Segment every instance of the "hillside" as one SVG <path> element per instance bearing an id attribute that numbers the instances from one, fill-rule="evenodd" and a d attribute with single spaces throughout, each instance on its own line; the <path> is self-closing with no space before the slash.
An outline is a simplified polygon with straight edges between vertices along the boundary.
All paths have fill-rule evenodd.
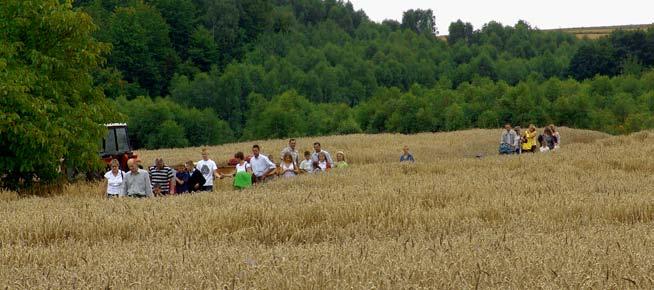
<path id="1" fill-rule="evenodd" d="M 96 184 L 70 186 L 67 193 L 58 197 L 18 199 L 10 193 L 1 193 L 0 213 L 4 220 L 0 228 L 0 268 L 0 285 L 19 288 L 264 288 L 268 289 L 349 288 L 565 288 L 651 288 L 654 233 L 654 185 L 649 181 L 654 160 L 654 132 L 643 132 L 617 138 L 590 131 L 562 129 L 563 149 L 555 153 L 507 157 L 494 155 L 498 130 L 479 130 L 406 136 L 385 134 L 299 139 L 302 148 L 317 138 L 329 150 L 345 149 L 351 157 L 351 169 L 320 176 L 303 176 L 293 180 L 278 180 L 254 189 L 239 192 L 230 190 L 226 182 L 214 193 L 144 200 L 103 200 Z M 198 149 L 140 151 L 146 161 L 161 155 L 171 162 L 198 158 Z M 214 159 L 223 160 L 236 150 L 246 150 L 252 143 L 210 147 Z M 395 164 L 401 144 L 409 144 L 420 162 L 414 165 Z M 285 140 L 260 141 L 265 152 L 277 154 Z M 486 154 L 481 160 L 471 156 L 480 152 Z"/>

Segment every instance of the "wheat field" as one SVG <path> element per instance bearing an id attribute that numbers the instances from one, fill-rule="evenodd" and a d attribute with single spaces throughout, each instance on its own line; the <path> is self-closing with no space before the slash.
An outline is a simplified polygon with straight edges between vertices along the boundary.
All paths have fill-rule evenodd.
<path id="1" fill-rule="evenodd" d="M 447 133 L 409 135 L 358 135 L 297 139 L 301 150 L 318 140 L 329 151 L 346 150 L 351 168 L 317 176 L 301 176 L 291 180 L 277 180 L 245 191 L 233 191 L 228 180 L 222 180 L 214 192 L 143 200 L 104 200 L 98 183 L 71 184 L 58 196 L 21 198 L 11 192 L 0 192 L 0 285 L 4 288 L 140 288 L 285 289 L 550 288 L 654 288 L 654 184 L 650 175 L 654 168 L 654 131 L 614 137 L 597 132 L 562 129 L 563 148 L 557 152 L 516 156 L 496 156 L 500 130 L 475 130 Z M 209 147 L 213 159 L 221 163 L 239 150 L 247 151 L 255 143 L 261 144 L 263 152 L 275 155 L 287 144 L 284 139 Z M 200 157 L 200 148 L 138 152 L 147 164 L 160 155 L 170 164 Z M 410 146 L 418 162 L 414 165 L 396 164 L 403 144 Z"/>

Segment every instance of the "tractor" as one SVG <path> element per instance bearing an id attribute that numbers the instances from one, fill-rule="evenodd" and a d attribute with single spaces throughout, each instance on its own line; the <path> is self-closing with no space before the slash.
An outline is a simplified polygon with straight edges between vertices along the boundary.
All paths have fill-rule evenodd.
<path id="1" fill-rule="evenodd" d="M 101 147 L 102 151 L 99 153 L 100 157 L 107 166 L 107 169 L 112 159 L 118 159 L 121 171 L 128 171 L 127 162 L 130 159 L 138 157 L 134 154 L 130 145 L 127 129 L 127 124 L 123 123 L 113 123 L 111 124 L 106 124 L 108 131 L 106 137 L 102 139 Z"/>

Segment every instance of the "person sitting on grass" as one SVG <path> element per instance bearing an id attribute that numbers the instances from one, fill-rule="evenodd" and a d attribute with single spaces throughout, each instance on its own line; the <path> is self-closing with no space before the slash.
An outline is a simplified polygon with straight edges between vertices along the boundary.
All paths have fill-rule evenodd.
<path id="1" fill-rule="evenodd" d="M 336 154 L 336 156 L 337 160 L 334 166 L 335 168 L 339 169 L 343 169 L 349 167 L 349 166 L 345 159 L 345 153 L 342 151 L 338 151 Z"/>
<path id="2" fill-rule="evenodd" d="M 403 153 L 400 158 L 400 162 L 412 162 L 410 163 L 416 162 L 412 153 L 410 153 L 409 148 L 407 145 L 404 145 L 403 150 L 402 148 Z"/>
<path id="3" fill-rule="evenodd" d="M 554 149 L 558 149 L 559 148 L 561 143 L 560 136 L 560 135 L 554 124 L 550 124 L 549 127 L 552 132 L 552 136 L 554 137 Z"/>
<path id="4" fill-rule="evenodd" d="M 331 168 L 331 164 L 329 162 L 325 153 L 324 152 L 320 152 L 319 154 L 318 152 L 318 161 L 314 163 L 314 172 L 329 172 Z"/>
<path id="5" fill-rule="evenodd" d="M 233 184 L 234 188 L 239 189 L 243 189 L 248 188 L 252 186 L 252 170 L 251 166 L 245 159 L 243 152 L 238 152 L 233 156 L 237 160 L 237 164 L 235 166 L 235 173 L 231 174 L 225 174 L 221 176 L 228 177 L 234 177 Z"/>
<path id="6" fill-rule="evenodd" d="M 522 135 L 521 128 L 520 126 L 516 126 L 514 129 L 516 137 L 514 140 L 513 149 L 514 147 L 514 154 L 518 154 L 518 155 L 522 153 Z"/>
<path id="7" fill-rule="evenodd" d="M 305 151 L 304 154 L 304 159 L 301 163 L 300 165 L 300 169 L 305 173 L 312 173 L 313 171 L 313 162 L 311 159 L 311 154 L 309 151 Z"/>
<path id="8" fill-rule="evenodd" d="M 280 175 L 287 178 L 289 177 L 293 177 L 299 174 L 299 168 L 295 162 L 293 160 L 293 156 L 288 152 L 283 155 L 283 160 L 280 164 L 279 171 L 279 175 Z"/>

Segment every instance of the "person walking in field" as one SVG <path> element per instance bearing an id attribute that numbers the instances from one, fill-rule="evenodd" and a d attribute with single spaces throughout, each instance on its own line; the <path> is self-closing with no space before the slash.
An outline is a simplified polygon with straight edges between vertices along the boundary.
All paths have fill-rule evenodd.
<path id="1" fill-rule="evenodd" d="M 318 160 L 319 161 L 314 164 L 314 172 L 329 172 L 332 166 L 331 163 L 327 160 L 327 156 L 324 151 L 318 154 Z"/>
<path id="2" fill-rule="evenodd" d="M 283 160 L 280 164 L 279 173 L 279 175 L 286 178 L 297 176 L 300 172 L 299 166 L 298 166 L 296 162 L 293 161 L 293 157 L 290 152 L 288 152 L 283 156 Z"/>
<path id="3" fill-rule="evenodd" d="M 311 159 L 311 152 L 307 151 L 305 151 L 304 154 L 304 159 L 301 163 L 300 165 L 300 169 L 305 173 L 312 173 L 313 171 L 313 162 Z"/>
<path id="4" fill-rule="evenodd" d="M 499 154 L 504 155 L 513 154 L 515 151 L 514 147 L 515 145 L 515 140 L 517 137 L 515 132 L 512 128 L 510 124 L 506 124 L 504 128 L 505 129 L 502 134 L 500 140 Z"/>
<path id="5" fill-rule="evenodd" d="M 402 148 L 403 153 L 400 158 L 400 162 L 402 163 L 405 162 L 409 162 L 414 163 L 415 161 L 414 157 L 412 153 L 410 153 L 408 145 L 404 145 L 403 150 Z"/>
<path id="6" fill-rule="evenodd" d="M 326 151 L 321 149 L 321 145 L 318 141 L 313 144 L 314 148 L 314 152 L 312 155 L 312 159 L 315 165 L 319 160 L 319 156 L 321 152 L 325 155 L 326 160 L 329 164 L 333 164 L 333 160 L 330 154 Z"/>
<path id="7" fill-rule="evenodd" d="M 299 164 L 299 153 L 297 149 L 296 148 L 296 140 L 292 138 L 292 139 L 289 140 L 288 147 L 284 148 L 281 152 L 281 158 L 280 158 L 283 162 L 285 154 L 287 153 L 291 154 L 293 162 L 296 164 Z"/>
<path id="8" fill-rule="evenodd" d="M 160 157 L 155 159 L 155 166 L 150 167 L 150 178 L 153 189 L 156 185 L 160 189 L 159 193 L 163 196 L 171 194 L 171 184 L 175 176 L 171 167 L 165 166 L 163 159 Z"/>
<path id="9" fill-rule="evenodd" d="M 276 170 L 276 166 L 269 158 L 262 154 L 260 154 L 260 149 L 259 145 L 254 145 L 252 148 L 253 155 L 250 159 L 250 164 L 252 168 L 253 174 L 253 183 L 259 183 L 264 181 Z"/>
<path id="10" fill-rule="evenodd" d="M 175 182 L 176 186 L 175 193 L 177 194 L 181 194 L 188 193 L 189 191 L 188 182 L 189 184 L 190 174 L 189 169 L 185 164 L 183 165 L 178 165 L 177 167 L 178 169 L 175 178 Z"/>
<path id="11" fill-rule="evenodd" d="M 540 147 L 540 151 L 543 152 L 548 152 L 554 150 L 556 145 L 555 140 L 556 139 L 553 135 L 551 130 L 549 127 L 545 127 L 544 130 L 543 134 L 539 137 Z"/>
<path id="12" fill-rule="evenodd" d="M 206 182 L 206 180 L 204 176 L 200 170 L 196 168 L 196 167 L 193 162 L 193 161 L 188 160 L 185 165 L 186 169 L 186 170 L 190 172 L 190 176 L 188 181 L 187 184 L 189 192 L 193 192 L 202 191 L 203 187 Z"/>
<path id="13" fill-rule="evenodd" d="M 108 198 L 112 198 L 119 197 L 123 196 L 123 192 L 124 172 L 120 170 L 120 165 L 118 159 L 113 159 L 110 163 L 111 170 L 105 173 L 104 176 L 105 181 L 103 182 L 104 193 Z"/>
<path id="14" fill-rule="evenodd" d="M 217 178 L 221 178 L 218 172 L 218 168 L 216 164 L 213 160 L 209 159 L 209 157 L 207 149 L 203 149 L 201 153 L 203 159 L 197 162 L 196 167 L 202 174 L 205 180 L 205 182 L 202 187 L 201 191 L 213 191 L 214 181 Z"/>
<path id="15" fill-rule="evenodd" d="M 334 165 L 334 168 L 341 169 L 343 169 L 349 167 L 348 163 L 346 161 L 346 157 L 344 152 L 342 151 L 338 151 L 336 154 L 337 161 L 336 162 Z"/>
<path id="16" fill-rule="evenodd" d="M 522 135 L 523 142 L 521 146 L 522 148 L 522 152 L 528 152 L 535 153 L 537 150 L 536 140 L 537 132 L 535 126 L 532 124 L 530 124 L 528 129 L 524 132 L 523 137 Z"/>
<path id="17" fill-rule="evenodd" d="M 245 159 L 243 152 L 238 152 L 233 156 L 237 160 L 237 164 L 235 166 L 235 173 L 231 174 L 226 174 L 222 176 L 226 177 L 230 177 L 234 178 L 233 183 L 234 188 L 239 189 L 243 189 L 248 188 L 252 186 L 252 170 L 251 166 Z"/>
<path id="18" fill-rule="evenodd" d="M 151 197 L 153 194 L 151 182 L 149 177 L 149 173 L 145 170 L 139 168 L 134 159 L 130 159 L 128 162 L 128 166 L 130 171 L 124 175 L 123 194 L 125 196 L 136 198 L 142 198 Z"/>

